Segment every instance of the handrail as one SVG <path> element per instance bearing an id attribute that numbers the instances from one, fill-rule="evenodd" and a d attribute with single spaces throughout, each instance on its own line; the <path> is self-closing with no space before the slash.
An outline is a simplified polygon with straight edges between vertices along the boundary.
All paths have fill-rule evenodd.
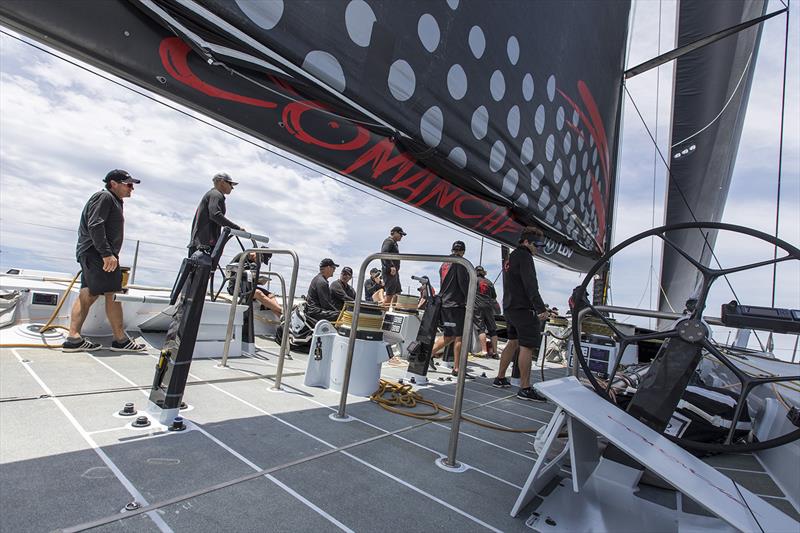
<path id="1" fill-rule="evenodd" d="M 279 255 L 290 255 L 293 262 L 289 293 L 287 302 L 285 287 L 283 287 L 284 313 L 290 312 L 293 307 L 294 296 L 299 268 L 299 260 L 297 254 L 292 250 L 285 249 L 251 248 L 240 253 L 234 287 L 234 298 L 232 299 L 228 322 L 221 366 L 226 367 L 230 348 L 230 344 L 233 333 L 233 323 L 235 316 L 237 301 L 240 289 L 244 263 L 250 253 L 254 252 L 259 256 L 264 254 Z M 289 329 L 286 322 L 283 329 L 275 380 L 272 390 L 281 390 L 281 383 L 285 357 L 288 349 L 288 341 Z M 245 233 L 246 238 L 252 238 L 256 240 L 267 238 Z M 234 231 L 237 234 L 245 232 Z M 281 281 L 283 286 L 283 278 L 280 276 Z M 283 320 L 288 320 L 288 317 Z"/>
<path id="2" fill-rule="evenodd" d="M 459 355 L 459 371 L 452 415 L 452 422 L 447 457 L 443 462 L 444 466 L 454 469 L 458 467 L 456 456 L 461 417 L 463 397 L 466 376 L 467 356 L 471 332 L 471 328 L 467 326 L 472 324 L 477 284 L 477 277 L 474 267 L 470 261 L 462 257 L 419 254 L 374 253 L 368 256 L 361 264 L 357 283 L 355 288 L 357 297 L 354 302 L 353 314 L 347 349 L 346 362 L 338 411 L 333 417 L 340 420 L 348 418 L 345 414 L 353 356 L 361 307 L 361 296 L 365 281 L 366 268 L 373 261 L 379 259 L 442 263 L 444 262 L 460 264 L 468 270 L 469 279 L 461 351 Z"/>

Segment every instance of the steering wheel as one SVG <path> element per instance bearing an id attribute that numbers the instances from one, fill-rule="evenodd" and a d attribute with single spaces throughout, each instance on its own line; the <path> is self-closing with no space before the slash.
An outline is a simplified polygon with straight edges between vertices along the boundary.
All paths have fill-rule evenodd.
<path id="1" fill-rule="evenodd" d="M 751 375 L 742 370 L 710 340 L 710 332 L 702 317 L 711 286 L 722 276 L 791 260 L 800 261 L 800 249 L 780 239 L 753 229 L 730 224 L 710 222 L 694 222 L 677 224 L 659 227 L 643 232 L 626 240 L 604 254 L 589 271 L 580 285 L 574 289 L 571 300 L 572 308 L 572 339 L 576 358 L 595 391 L 603 398 L 613 403 L 610 391 L 623 354 L 627 346 L 646 340 L 663 340 L 677 338 L 706 352 L 718 360 L 741 382 L 741 392 L 737 400 L 732 424 L 723 444 L 704 443 L 665 434 L 670 439 L 685 447 L 703 451 L 728 453 L 753 451 L 775 447 L 800 438 L 800 429 L 792 431 L 782 436 L 756 443 L 736 444 L 733 440 L 737 424 L 746 405 L 747 397 L 756 386 L 775 382 L 800 380 L 800 376 L 774 376 L 768 377 Z M 695 305 L 668 330 L 636 335 L 624 334 L 611 320 L 596 309 L 587 299 L 587 288 L 594 275 L 609 263 L 612 257 L 637 242 L 652 236 L 658 237 L 695 267 L 701 275 L 702 280 Z M 678 246 L 667 236 L 669 232 L 694 229 L 701 231 L 705 229 L 727 231 L 751 236 L 770 243 L 787 254 L 771 259 L 729 268 L 712 268 L 704 265 Z M 607 386 L 603 387 L 593 375 L 581 349 L 580 329 L 583 316 L 591 314 L 599 318 L 612 332 L 618 347 L 617 353 Z M 659 352 L 658 357 L 670 357 L 670 346 L 668 342 Z"/>

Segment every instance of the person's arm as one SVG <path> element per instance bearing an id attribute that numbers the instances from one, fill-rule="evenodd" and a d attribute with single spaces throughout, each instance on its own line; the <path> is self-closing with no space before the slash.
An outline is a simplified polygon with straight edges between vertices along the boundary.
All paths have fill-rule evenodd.
<path id="1" fill-rule="evenodd" d="M 540 295 L 539 290 L 537 277 L 533 261 L 525 257 L 520 262 L 520 274 L 526 296 L 538 315 L 546 311 L 546 307 Z"/>
<path id="2" fill-rule="evenodd" d="M 334 304 L 331 297 L 330 288 L 327 284 L 327 282 L 320 282 L 318 289 L 318 293 L 320 304 L 320 306 L 323 310 L 334 311 L 338 312 L 338 310 Z"/>
<path id="3" fill-rule="evenodd" d="M 497 299 L 497 295 L 495 287 L 493 283 L 491 282 L 489 282 L 490 292 L 491 298 L 495 300 Z"/>
<path id="4" fill-rule="evenodd" d="M 224 202 L 224 197 L 221 192 L 220 194 L 213 194 L 209 197 L 208 212 L 210 220 L 223 227 L 229 227 L 237 230 L 241 230 L 241 227 L 226 217 L 222 209 L 222 205 Z"/>
<path id="5" fill-rule="evenodd" d="M 113 201 L 109 196 L 104 194 L 99 196 L 87 209 L 87 221 L 88 231 L 94 247 L 99 253 L 101 257 L 106 257 L 114 255 L 107 235 L 105 225 L 111 210 Z"/>
<path id="6" fill-rule="evenodd" d="M 355 289 L 351 286 L 349 285 L 345 285 L 344 287 L 346 295 L 345 301 L 354 301 L 356 296 Z"/>
<path id="7" fill-rule="evenodd" d="M 470 279 L 468 270 L 462 265 L 458 264 L 454 264 L 453 267 L 457 269 L 456 271 L 457 281 L 460 288 L 465 298 L 465 303 L 468 295 L 469 283 Z"/>

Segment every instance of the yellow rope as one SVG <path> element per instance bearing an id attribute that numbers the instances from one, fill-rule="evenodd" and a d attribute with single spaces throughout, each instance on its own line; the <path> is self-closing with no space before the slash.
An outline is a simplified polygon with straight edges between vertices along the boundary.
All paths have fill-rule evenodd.
<path id="1" fill-rule="evenodd" d="M 378 389 L 370 396 L 370 400 L 374 402 L 387 411 L 418 419 L 428 420 L 434 422 L 443 422 L 452 420 L 452 410 L 435 402 L 425 399 L 420 393 L 416 392 L 410 384 L 401 384 L 381 379 Z M 494 430 L 517 433 L 535 433 L 539 428 L 528 428 L 524 429 L 510 428 L 485 422 L 462 414 L 461 419 L 485 428 Z M 409 411 L 420 405 L 426 405 L 432 408 L 427 412 L 415 412 Z"/>

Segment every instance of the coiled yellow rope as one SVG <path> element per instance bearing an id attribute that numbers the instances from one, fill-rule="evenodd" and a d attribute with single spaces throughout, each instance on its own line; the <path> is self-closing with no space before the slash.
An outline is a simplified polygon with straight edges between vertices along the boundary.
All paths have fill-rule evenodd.
<path id="1" fill-rule="evenodd" d="M 411 384 L 402 384 L 386 380 L 380 379 L 379 388 L 370 396 L 370 400 L 376 403 L 385 410 L 408 417 L 436 422 L 443 422 L 452 420 L 452 410 L 435 402 L 426 399 L 418 392 L 414 391 Z M 461 419 L 488 429 L 517 433 L 535 433 L 540 428 L 510 428 L 485 422 L 462 414 Z M 409 411 L 420 405 L 426 405 L 432 408 L 427 412 L 419 412 Z"/>

